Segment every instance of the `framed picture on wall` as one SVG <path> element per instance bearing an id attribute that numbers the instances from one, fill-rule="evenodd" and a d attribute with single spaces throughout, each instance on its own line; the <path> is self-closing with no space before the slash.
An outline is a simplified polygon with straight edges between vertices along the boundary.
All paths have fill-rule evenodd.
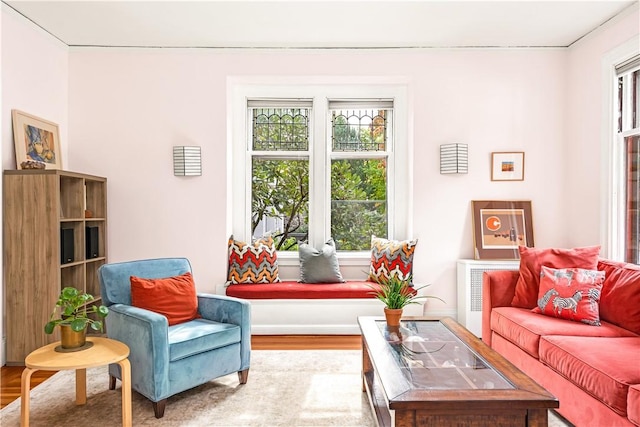
<path id="1" fill-rule="evenodd" d="M 472 201 L 472 217 L 474 248 L 474 258 L 479 260 L 490 259 L 497 259 L 508 260 L 519 259 L 518 246 L 534 247 L 531 201 Z"/>
<path id="2" fill-rule="evenodd" d="M 45 169 L 62 169 L 62 163 L 59 132 L 59 128 L 57 124 L 18 110 L 12 110 L 12 117 L 14 137 L 14 142 L 16 153 L 16 163 L 17 169 L 22 169 L 24 163 L 29 162 L 31 167 L 34 162 L 38 164 L 44 164 Z"/>
<path id="3" fill-rule="evenodd" d="M 520 181 L 524 180 L 524 152 L 493 152 L 492 155 L 491 178 L 492 181 Z"/>

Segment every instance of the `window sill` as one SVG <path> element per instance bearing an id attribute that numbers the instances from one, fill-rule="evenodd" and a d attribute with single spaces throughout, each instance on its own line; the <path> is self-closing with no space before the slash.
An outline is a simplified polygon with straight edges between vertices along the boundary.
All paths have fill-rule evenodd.
<path id="1" fill-rule="evenodd" d="M 337 254 L 339 264 L 342 266 L 364 266 L 368 267 L 371 259 L 371 255 L 370 251 L 346 252 L 339 252 Z M 278 252 L 278 264 L 284 266 L 299 266 L 299 257 L 297 252 Z"/>

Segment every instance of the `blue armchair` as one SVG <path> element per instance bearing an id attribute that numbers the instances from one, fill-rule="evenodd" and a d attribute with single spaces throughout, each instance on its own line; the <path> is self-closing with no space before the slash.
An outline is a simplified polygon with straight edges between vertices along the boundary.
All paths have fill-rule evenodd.
<path id="1" fill-rule="evenodd" d="M 156 419 L 163 416 L 168 397 L 202 384 L 218 377 L 237 372 L 241 384 L 246 384 L 250 363 L 251 340 L 250 327 L 250 304 L 246 301 L 221 295 L 197 294 L 199 318 L 191 321 L 171 326 L 163 315 L 131 305 L 130 276 L 153 279 L 180 275 L 191 271 L 191 265 L 186 258 L 165 258 L 106 264 L 99 268 L 98 275 L 101 290 L 102 302 L 111 311 L 106 319 L 107 337 L 126 343 L 130 349 L 129 360 L 131 364 L 132 388 L 152 401 Z M 114 390 L 116 378 L 121 379 L 120 366 L 112 363 L 109 367 L 110 381 L 109 388 Z"/>

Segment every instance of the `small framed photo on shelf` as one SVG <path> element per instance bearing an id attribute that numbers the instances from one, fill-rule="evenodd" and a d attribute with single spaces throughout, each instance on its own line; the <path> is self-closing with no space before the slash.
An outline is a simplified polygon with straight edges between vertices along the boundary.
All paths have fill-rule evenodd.
<path id="1" fill-rule="evenodd" d="M 493 152 L 492 155 L 491 178 L 492 181 L 524 181 L 524 152 Z"/>
<path id="2" fill-rule="evenodd" d="M 46 120 L 18 110 L 12 110 L 12 117 L 17 169 L 26 169 L 41 168 L 43 165 L 45 169 L 62 169 L 62 161 L 60 145 L 59 130 L 58 125 Z"/>
<path id="3" fill-rule="evenodd" d="M 494 259 L 507 260 L 519 259 L 518 246 L 534 247 L 531 201 L 472 201 L 472 218 L 474 249 L 474 258 L 478 260 Z"/>

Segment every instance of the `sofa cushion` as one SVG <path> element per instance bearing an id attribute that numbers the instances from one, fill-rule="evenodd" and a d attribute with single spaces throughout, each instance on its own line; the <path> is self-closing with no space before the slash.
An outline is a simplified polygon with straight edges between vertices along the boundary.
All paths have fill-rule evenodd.
<path id="1" fill-rule="evenodd" d="M 540 336 L 550 335 L 568 335 L 590 337 L 638 337 L 632 332 L 606 322 L 602 321 L 601 326 L 596 328 L 588 325 L 563 319 L 554 318 L 531 312 L 530 310 L 513 307 L 497 307 L 492 310 L 491 317 L 491 329 L 509 341 L 513 343 L 534 357 L 538 358 Z"/>
<path id="2" fill-rule="evenodd" d="M 371 259 L 368 280 L 375 282 L 382 280 L 388 279 L 392 276 L 396 276 L 402 280 L 411 280 L 413 269 L 413 262 L 414 254 L 417 243 L 417 239 L 400 241 L 381 238 L 372 235 L 371 244 Z"/>
<path id="3" fill-rule="evenodd" d="M 640 266 L 634 264 L 630 264 L 600 259 L 598 265 L 598 269 L 604 271 L 606 275 L 602 290 L 600 305 L 600 317 L 604 320 L 630 330 L 640 335 Z"/>
<path id="4" fill-rule="evenodd" d="M 321 250 L 316 249 L 305 242 L 299 244 L 300 279 L 300 283 L 339 283 L 344 281 L 340 271 L 334 240 L 330 238 L 323 246 Z"/>
<path id="5" fill-rule="evenodd" d="M 636 425 L 640 426 L 640 383 L 629 387 L 629 391 L 627 397 L 627 415 L 629 420 Z"/>
<path id="6" fill-rule="evenodd" d="M 538 301 L 538 306 L 531 311 L 546 315 L 584 323 L 589 325 L 600 326 L 600 322 L 598 306 L 603 282 L 605 277 L 605 273 L 597 270 L 573 269 L 555 269 L 542 265 Z"/>
<path id="7" fill-rule="evenodd" d="M 280 282 L 277 255 L 277 251 L 271 237 L 256 240 L 251 244 L 235 240 L 232 234 L 228 241 L 228 268 L 227 281 L 231 283 L 271 283 Z"/>
<path id="8" fill-rule="evenodd" d="M 640 383 L 640 363 L 629 363 L 637 360 L 640 353 L 640 337 L 624 337 L 612 338 L 590 337 L 560 336 L 544 336 L 540 342 L 540 360 L 552 369 L 575 384 L 622 416 L 627 416 L 627 397 L 629 385 Z"/>
<path id="9" fill-rule="evenodd" d="M 583 247 L 570 249 L 550 248 L 530 248 L 519 245 L 520 261 L 520 276 L 516 284 L 515 294 L 511 306 L 531 309 L 536 306 L 539 286 L 541 267 L 544 265 L 553 268 L 582 268 L 590 270 L 595 270 L 597 266 L 598 256 L 600 250 L 600 246 Z"/>
<path id="10" fill-rule="evenodd" d="M 246 299 L 325 299 L 374 298 L 372 286 L 378 286 L 375 283 L 366 281 L 348 281 L 343 283 L 321 284 L 304 284 L 294 281 L 285 281 L 275 284 L 257 284 L 251 285 L 235 284 L 229 285 L 226 289 L 226 295 Z"/>
<path id="11" fill-rule="evenodd" d="M 169 361 L 174 361 L 218 348 L 241 342 L 241 328 L 235 324 L 220 323 L 204 319 L 197 319 L 192 321 L 169 327 L 168 331 L 169 353 Z"/>
<path id="12" fill-rule="evenodd" d="M 198 305 L 195 286 L 191 272 L 172 277 L 151 279 L 134 276 L 130 276 L 131 296 L 131 305 L 155 312 L 163 315 L 167 318 L 169 326 L 192 320 L 199 317 L 198 310 Z"/>

